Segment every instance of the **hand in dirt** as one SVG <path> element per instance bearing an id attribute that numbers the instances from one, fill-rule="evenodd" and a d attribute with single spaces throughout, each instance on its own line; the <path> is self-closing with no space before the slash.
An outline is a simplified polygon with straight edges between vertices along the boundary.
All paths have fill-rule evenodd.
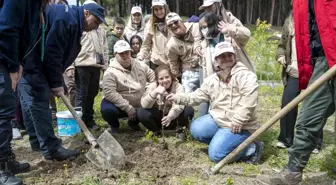
<path id="1" fill-rule="evenodd" d="M 197 47 L 195 50 L 196 54 L 202 57 L 204 54 L 204 53 L 201 47 Z"/>
<path id="2" fill-rule="evenodd" d="M 223 21 L 221 21 L 218 26 L 220 32 L 224 34 L 226 34 L 228 31 L 228 24 Z"/>
<path id="3" fill-rule="evenodd" d="M 168 127 L 170 124 L 172 120 L 171 119 L 169 116 L 166 116 L 162 118 L 161 123 L 163 126 Z"/>
<path id="4" fill-rule="evenodd" d="M 172 93 L 168 95 L 167 95 L 166 99 L 167 103 L 171 104 L 175 101 L 176 97 L 176 95 Z"/>
<path id="5" fill-rule="evenodd" d="M 235 123 L 231 123 L 230 129 L 231 127 L 231 132 L 235 134 L 240 133 L 241 133 L 242 125 L 240 124 Z"/>
<path id="6" fill-rule="evenodd" d="M 62 86 L 63 87 L 52 88 L 51 91 L 52 95 L 54 95 L 56 97 L 60 97 L 62 93 L 63 95 L 64 93 L 64 87 Z"/>
<path id="7" fill-rule="evenodd" d="M 129 120 L 134 121 L 136 121 L 136 111 L 132 106 L 131 110 L 130 110 L 127 112 Z"/>
<path id="8" fill-rule="evenodd" d="M 16 90 L 17 84 L 19 81 L 22 75 L 22 73 L 23 69 L 21 65 L 19 67 L 19 71 L 14 73 L 10 73 L 11 85 L 12 88 L 15 93 Z"/>

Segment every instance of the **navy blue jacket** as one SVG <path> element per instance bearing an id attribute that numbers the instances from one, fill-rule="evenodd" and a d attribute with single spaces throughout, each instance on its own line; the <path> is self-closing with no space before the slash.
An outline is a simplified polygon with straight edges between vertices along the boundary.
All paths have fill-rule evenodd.
<path id="1" fill-rule="evenodd" d="M 39 27 L 40 20 L 41 0 L 0 0 L 0 63 L 1 63 L 8 67 L 10 72 L 17 72 L 19 68 L 19 64 L 27 50 L 31 47 L 38 31 Z"/>
<path id="2" fill-rule="evenodd" d="M 42 70 L 46 77 L 51 88 L 62 87 L 62 82 L 63 77 L 62 75 L 66 68 L 70 66 L 74 61 L 82 48 L 80 43 L 83 30 L 84 14 L 84 8 L 80 7 L 64 5 L 60 4 L 61 5 L 51 5 L 47 7 L 46 12 L 46 20 L 47 32 L 45 44 L 45 55 L 43 63 L 42 61 L 43 66 Z"/>

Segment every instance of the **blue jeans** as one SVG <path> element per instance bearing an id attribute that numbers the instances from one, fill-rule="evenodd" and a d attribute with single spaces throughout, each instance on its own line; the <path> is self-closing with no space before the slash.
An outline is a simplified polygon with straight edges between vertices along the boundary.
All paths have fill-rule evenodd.
<path id="1" fill-rule="evenodd" d="M 29 135 L 30 144 L 33 149 L 41 149 L 44 156 L 49 155 L 57 150 L 60 146 L 60 142 L 54 133 L 52 125 L 52 116 L 51 111 L 49 107 L 50 89 L 46 79 L 43 74 L 25 74 L 20 80 L 18 85 L 18 89 L 20 98 L 23 115 L 24 122 L 27 132 Z"/>
<path id="2" fill-rule="evenodd" d="M 128 116 L 127 112 L 123 111 L 112 103 L 104 98 L 101 103 L 101 113 L 104 120 L 113 128 L 119 128 L 120 124 L 119 122 L 119 118 L 127 118 Z M 137 125 L 139 124 L 138 117 L 136 121 L 129 121 L 129 124 L 133 125 Z M 136 111 L 138 111 L 137 108 Z"/>
<path id="3" fill-rule="evenodd" d="M 245 130 L 238 134 L 233 134 L 230 128 L 223 128 L 219 127 L 211 115 L 209 114 L 198 118 L 192 122 L 191 126 L 190 131 L 193 137 L 198 141 L 204 143 L 209 144 L 208 154 L 211 161 L 216 162 L 216 163 L 220 161 L 224 158 L 243 142 L 246 139 L 252 134 L 249 131 Z M 253 143 L 247 147 L 241 153 L 237 155 L 233 162 L 240 160 L 245 160 L 251 157 L 256 151 L 256 145 Z"/>
<path id="4" fill-rule="evenodd" d="M 1 60 L 0 61 L 0 162 L 5 161 L 8 159 L 9 154 L 11 150 L 12 130 L 11 121 L 14 117 L 16 112 L 17 98 L 16 94 L 12 89 L 11 85 L 11 81 L 7 67 L 4 66 Z"/>

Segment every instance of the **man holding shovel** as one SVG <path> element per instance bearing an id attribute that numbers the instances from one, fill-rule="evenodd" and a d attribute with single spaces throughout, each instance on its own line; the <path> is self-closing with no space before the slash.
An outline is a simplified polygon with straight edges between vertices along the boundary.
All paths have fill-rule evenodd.
<path id="1" fill-rule="evenodd" d="M 62 161 L 78 155 L 80 151 L 68 150 L 62 147 L 60 142 L 55 135 L 52 126 L 52 119 L 51 112 L 49 108 L 49 98 L 50 92 L 55 96 L 60 96 L 64 91 L 62 81 L 62 75 L 64 71 L 76 58 L 81 49 L 80 41 L 81 41 L 82 32 L 97 29 L 100 23 L 106 23 L 104 19 L 104 8 L 96 4 L 91 3 L 80 7 L 76 7 L 65 5 L 49 5 L 46 11 L 45 18 L 42 15 L 42 25 L 48 33 L 44 40 L 44 32 L 40 33 L 41 37 L 41 42 L 29 52 L 23 62 L 24 72 L 18 87 L 22 107 L 25 126 L 30 137 L 30 143 L 33 150 L 38 151 L 42 151 L 45 159 Z"/>
<path id="2" fill-rule="evenodd" d="M 299 87 L 303 89 L 314 82 L 336 63 L 336 47 L 335 43 L 336 37 L 336 23 L 335 19 L 336 9 L 336 1 L 332 1 L 312 0 L 294 0 L 293 5 L 295 32 L 298 62 L 299 76 Z M 256 179 L 264 184 L 291 185 L 298 185 L 302 180 L 303 170 L 308 162 L 311 153 L 315 148 L 317 139 L 320 132 L 323 128 L 327 118 L 335 112 L 335 104 L 336 82 L 333 78 L 323 85 L 313 93 L 306 97 L 301 108 L 296 127 L 296 132 L 293 145 L 289 150 L 289 159 L 288 164 L 279 174 L 270 176 L 264 175 L 259 175 Z"/>

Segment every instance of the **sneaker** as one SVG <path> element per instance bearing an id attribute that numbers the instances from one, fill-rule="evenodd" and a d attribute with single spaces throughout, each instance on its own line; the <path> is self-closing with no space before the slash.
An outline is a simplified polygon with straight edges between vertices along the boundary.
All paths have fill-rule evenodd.
<path id="1" fill-rule="evenodd" d="M 19 163 L 16 159 L 16 157 L 14 153 L 11 153 L 9 157 L 9 159 L 7 163 L 7 166 L 10 171 L 14 174 L 24 173 L 29 171 L 30 169 L 30 164 L 28 163 Z"/>
<path id="2" fill-rule="evenodd" d="M 13 141 L 14 140 L 19 140 L 23 138 L 19 129 L 17 128 L 12 128 Z"/>
<path id="3" fill-rule="evenodd" d="M 283 142 L 279 141 L 278 141 L 276 145 L 277 148 L 282 149 L 286 149 L 287 147 Z"/>
<path id="4" fill-rule="evenodd" d="M 321 151 L 317 148 L 316 148 L 312 151 L 313 154 L 317 154 Z"/>
<path id="5" fill-rule="evenodd" d="M 0 162 L 0 184 L 3 185 L 23 185 L 23 181 L 16 177 L 8 168 L 8 163 L 6 162 Z"/>
<path id="6" fill-rule="evenodd" d="M 258 175 L 257 178 L 258 182 L 259 182 L 265 185 L 299 185 L 302 180 L 302 172 L 293 172 L 291 171 L 286 167 L 279 173 L 272 175 Z"/>
<path id="7" fill-rule="evenodd" d="M 97 126 L 95 121 L 94 120 L 91 120 L 83 122 L 86 124 L 88 128 L 94 131 L 98 131 L 99 129 L 99 127 Z"/>
<path id="8" fill-rule="evenodd" d="M 134 131 L 141 131 L 141 128 L 138 123 L 136 123 L 132 121 L 128 121 L 128 126 Z"/>
<path id="9" fill-rule="evenodd" d="M 255 165 L 260 163 L 263 153 L 264 149 L 264 142 L 254 142 L 256 146 L 256 150 L 253 156 L 251 156 L 249 160 L 246 163 Z"/>
<path id="10" fill-rule="evenodd" d="M 62 147 L 59 148 L 59 149 L 52 153 L 48 155 L 44 156 L 45 159 L 50 160 L 62 161 L 66 160 L 70 158 L 76 157 L 81 153 L 77 150 L 72 150 L 66 149 Z"/>

